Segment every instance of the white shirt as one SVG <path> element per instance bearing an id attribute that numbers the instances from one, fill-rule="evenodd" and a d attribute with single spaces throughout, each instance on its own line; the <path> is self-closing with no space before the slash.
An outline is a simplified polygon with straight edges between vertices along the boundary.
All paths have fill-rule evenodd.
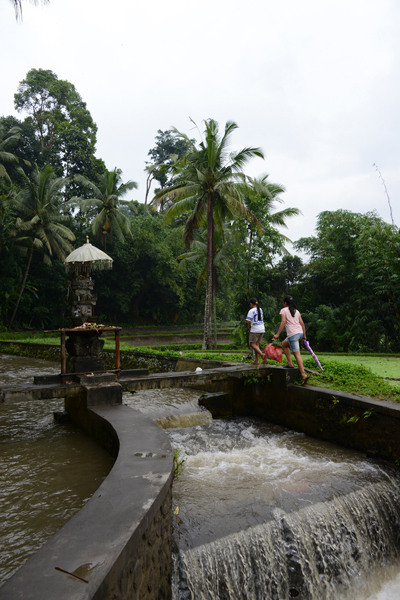
<path id="1" fill-rule="evenodd" d="M 265 333 L 265 328 L 263 320 L 263 312 L 260 307 L 261 319 L 258 318 L 258 308 L 253 308 L 249 310 L 247 315 L 246 320 L 251 322 L 250 332 L 255 333 Z"/>

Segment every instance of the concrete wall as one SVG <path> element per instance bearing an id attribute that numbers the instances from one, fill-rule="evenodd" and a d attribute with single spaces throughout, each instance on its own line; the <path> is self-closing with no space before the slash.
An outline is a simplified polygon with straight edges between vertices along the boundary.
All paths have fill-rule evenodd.
<path id="1" fill-rule="evenodd" d="M 98 406 L 85 409 L 82 403 L 72 414 L 73 420 L 80 423 L 83 413 L 87 413 L 81 425 L 114 454 L 118 453 L 115 464 L 109 475 L 84 507 L 6 582 L 0 589 L 0 599 L 5 600 L 90 600 L 162 600 L 170 598 L 172 520 L 171 497 L 173 470 L 172 450 L 166 434 L 150 419 L 139 412 L 120 404 L 112 406 Z M 90 582 L 85 583 L 74 577 L 56 570 L 56 565 Z"/>

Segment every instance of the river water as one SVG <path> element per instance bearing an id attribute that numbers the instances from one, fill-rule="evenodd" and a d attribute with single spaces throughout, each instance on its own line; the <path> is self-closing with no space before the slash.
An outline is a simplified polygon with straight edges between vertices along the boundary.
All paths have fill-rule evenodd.
<path id="1" fill-rule="evenodd" d="M 63 411 L 63 400 L 44 400 L 31 402 L 23 401 L 7 405 L 0 404 L 0 502 L 2 516 L 0 522 L 0 583 L 4 582 L 20 566 L 78 511 L 97 489 L 112 467 L 114 461 L 97 443 L 72 424 L 56 424 L 53 419 L 53 411 Z M 33 382 L 33 375 L 52 374 L 59 372 L 59 363 L 29 358 L 0 355 L 0 386 Z"/>

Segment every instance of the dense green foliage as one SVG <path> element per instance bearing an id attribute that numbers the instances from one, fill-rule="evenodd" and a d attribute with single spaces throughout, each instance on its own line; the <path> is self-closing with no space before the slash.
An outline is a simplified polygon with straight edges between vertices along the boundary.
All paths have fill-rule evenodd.
<path id="1" fill-rule="evenodd" d="M 307 252 L 310 256 L 310 261 L 300 272 L 301 278 L 293 291 L 301 300 L 301 308 L 305 313 L 304 318 L 311 326 L 310 332 L 317 348 L 322 350 L 351 351 L 400 350 L 400 232 L 396 226 L 387 224 L 376 213 L 358 214 L 343 210 L 332 212 L 322 212 L 317 219 L 317 236 L 300 239 L 296 244 L 297 248 Z"/>

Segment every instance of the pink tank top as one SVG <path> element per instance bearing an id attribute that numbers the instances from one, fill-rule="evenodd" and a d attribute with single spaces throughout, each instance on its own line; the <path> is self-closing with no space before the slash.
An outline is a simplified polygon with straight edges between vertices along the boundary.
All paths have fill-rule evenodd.
<path id="1" fill-rule="evenodd" d="M 281 308 L 280 315 L 284 314 L 286 316 L 286 320 L 285 324 L 287 337 L 290 337 L 298 333 L 303 333 L 303 329 L 299 321 L 301 315 L 297 309 L 293 318 L 288 307 Z"/>

